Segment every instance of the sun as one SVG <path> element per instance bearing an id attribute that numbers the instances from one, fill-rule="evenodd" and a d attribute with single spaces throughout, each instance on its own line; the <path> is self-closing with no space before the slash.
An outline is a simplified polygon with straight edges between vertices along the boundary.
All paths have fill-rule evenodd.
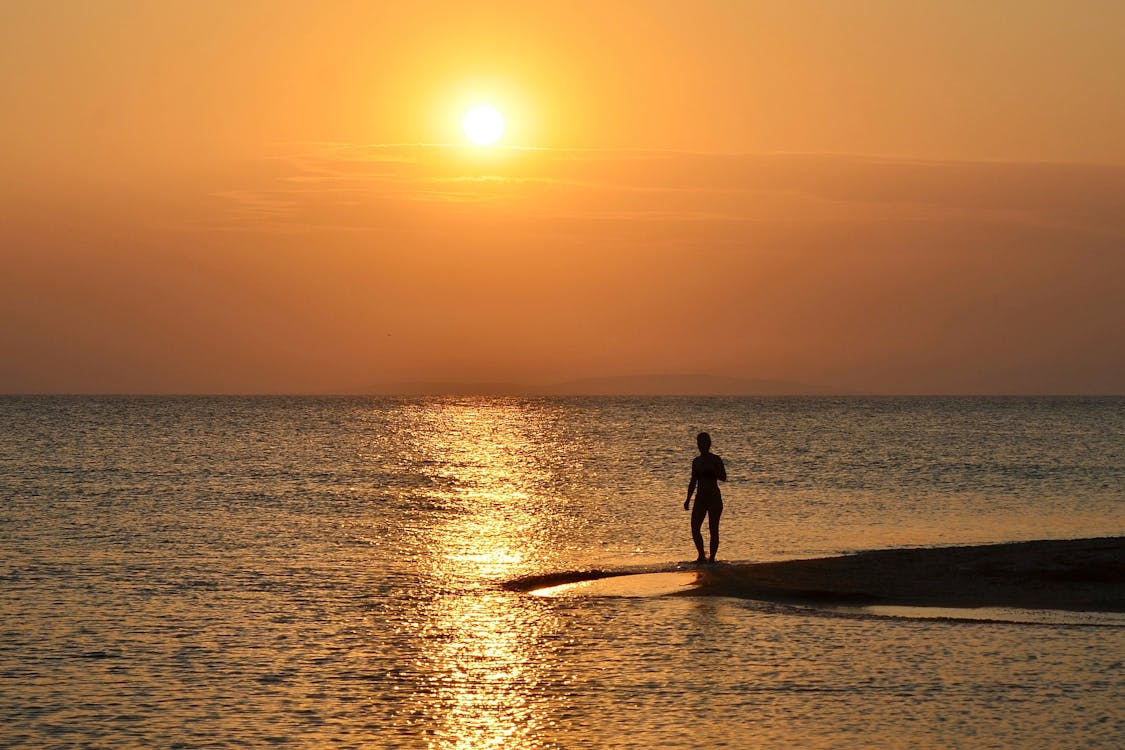
<path id="1" fill-rule="evenodd" d="M 462 125 L 466 137 L 475 144 L 485 146 L 497 143 L 503 135 L 505 128 L 504 118 L 498 110 L 488 104 L 478 104 L 470 109 L 463 118 Z"/>

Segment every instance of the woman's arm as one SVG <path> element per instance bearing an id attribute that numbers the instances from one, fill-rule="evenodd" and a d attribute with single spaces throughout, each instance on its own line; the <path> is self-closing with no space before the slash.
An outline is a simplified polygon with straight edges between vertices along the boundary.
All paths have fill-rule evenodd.
<path id="1" fill-rule="evenodd" d="M 689 506 L 692 496 L 695 491 L 697 484 L 697 480 L 693 472 L 693 475 L 689 482 L 687 493 L 687 497 L 684 503 L 684 509 L 687 510 Z"/>

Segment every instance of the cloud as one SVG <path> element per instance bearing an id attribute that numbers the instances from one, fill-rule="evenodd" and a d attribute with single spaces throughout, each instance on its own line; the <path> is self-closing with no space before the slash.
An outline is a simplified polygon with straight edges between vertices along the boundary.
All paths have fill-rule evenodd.
<path id="1" fill-rule="evenodd" d="M 1076 233 L 1113 238 L 1125 238 L 1125 167 L 1103 165 L 924 161 L 883 157 L 800 154 L 711 154 L 659 151 L 609 151 L 514 148 L 480 149 L 456 146 L 416 144 L 381 145 L 312 144 L 298 147 L 276 158 L 265 178 L 214 193 L 228 204 L 226 212 L 205 222 L 212 228 L 283 231 L 335 230 L 360 231 L 425 231 L 434 220 L 553 224 L 578 220 L 604 224 L 700 222 L 710 224 L 858 223 L 900 221 L 936 224 L 965 221 L 1062 228 Z"/>

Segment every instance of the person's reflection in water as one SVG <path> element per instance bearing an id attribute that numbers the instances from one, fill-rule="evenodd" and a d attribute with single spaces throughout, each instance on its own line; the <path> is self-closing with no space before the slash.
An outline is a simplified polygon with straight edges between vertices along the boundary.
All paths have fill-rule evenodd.
<path id="1" fill-rule="evenodd" d="M 714 562 L 719 543 L 719 523 L 723 508 L 723 504 L 718 482 L 727 480 L 724 463 L 720 457 L 710 452 L 711 438 L 708 433 L 702 432 L 696 437 L 700 455 L 693 460 L 691 476 L 683 509 L 688 510 L 693 494 L 695 494 L 695 502 L 691 516 L 691 532 L 698 555 L 696 562 Z M 706 516 L 709 523 L 709 558 L 705 557 L 701 527 Z"/>

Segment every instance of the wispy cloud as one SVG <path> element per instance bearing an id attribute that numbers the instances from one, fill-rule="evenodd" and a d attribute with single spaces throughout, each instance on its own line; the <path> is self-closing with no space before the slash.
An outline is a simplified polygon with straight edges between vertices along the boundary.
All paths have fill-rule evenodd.
<path id="1" fill-rule="evenodd" d="M 923 161 L 882 157 L 802 154 L 708 154 L 687 152 L 509 148 L 489 149 L 429 144 L 365 145 L 322 143 L 292 146 L 275 158 L 266 176 L 215 192 L 229 207 L 213 224 L 230 229 L 288 231 L 324 229 L 373 230 L 403 229 L 448 208 L 442 219 L 457 220 L 464 209 L 484 210 L 493 221 L 555 221 L 568 218 L 604 221 L 833 222 L 974 220 L 1060 228 L 1107 237 L 1125 237 L 1125 167 L 1100 165 Z"/>

